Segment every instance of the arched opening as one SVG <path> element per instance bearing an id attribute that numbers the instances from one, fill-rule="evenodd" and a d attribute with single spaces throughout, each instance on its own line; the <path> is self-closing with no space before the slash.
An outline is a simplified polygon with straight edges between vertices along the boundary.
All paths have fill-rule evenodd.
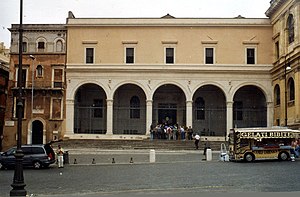
<path id="1" fill-rule="evenodd" d="M 114 95 L 113 115 L 114 113 L 113 122 L 113 134 L 126 134 L 145 135 L 146 131 L 145 132 L 146 124 L 146 98 L 145 94 L 141 88 L 136 85 L 132 84 L 125 84 L 118 88 Z"/>
<path id="2" fill-rule="evenodd" d="M 224 136 L 226 133 L 226 99 L 223 91 L 219 88 L 213 85 L 206 85 L 199 88 L 195 93 L 193 97 L 193 130 L 203 136 Z"/>
<path id="3" fill-rule="evenodd" d="M 233 126 L 238 128 L 249 127 L 266 127 L 267 125 L 267 112 L 266 99 L 262 91 L 258 87 L 250 85 L 241 88 L 236 92 L 234 97 L 233 112 Z"/>
<path id="4" fill-rule="evenodd" d="M 41 121 L 37 120 L 36 120 L 32 122 L 32 144 L 43 144 L 43 123 Z"/>
<path id="5" fill-rule="evenodd" d="M 173 125 L 177 124 L 177 129 L 179 125 L 180 126 L 187 126 L 186 123 L 186 98 L 184 92 L 178 87 L 176 85 L 166 84 L 167 85 L 163 85 L 156 90 L 154 95 L 153 98 L 153 123 L 158 124 Z"/>
<path id="6" fill-rule="evenodd" d="M 74 111 L 74 133 L 97 134 L 106 134 L 106 124 L 107 120 L 106 109 L 106 95 L 103 89 L 97 85 L 89 83 L 81 86 L 78 89 L 75 96 Z"/>

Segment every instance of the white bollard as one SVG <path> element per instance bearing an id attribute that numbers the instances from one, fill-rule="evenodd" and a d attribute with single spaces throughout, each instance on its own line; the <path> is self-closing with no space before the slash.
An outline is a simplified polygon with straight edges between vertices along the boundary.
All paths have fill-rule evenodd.
<path id="1" fill-rule="evenodd" d="M 149 159 L 150 163 L 155 163 L 155 151 L 156 150 L 152 149 L 151 148 L 150 153 Z"/>
<path id="2" fill-rule="evenodd" d="M 207 149 L 206 152 L 206 161 L 212 161 L 212 150 L 211 149 Z"/>

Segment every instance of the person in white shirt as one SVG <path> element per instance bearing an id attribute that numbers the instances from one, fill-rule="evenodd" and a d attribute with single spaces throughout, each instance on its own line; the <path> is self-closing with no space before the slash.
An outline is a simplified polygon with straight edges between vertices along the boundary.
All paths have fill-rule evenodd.
<path id="1" fill-rule="evenodd" d="M 194 137 L 195 141 L 195 149 L 199 150 L 197 149 L 199 149 L 199 145 L 200 137 L 197 133 Z"/>

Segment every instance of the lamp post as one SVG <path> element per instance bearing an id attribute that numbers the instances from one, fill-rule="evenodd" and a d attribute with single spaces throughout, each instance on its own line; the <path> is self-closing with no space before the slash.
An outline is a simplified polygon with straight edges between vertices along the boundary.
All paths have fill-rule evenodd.
<path id="1" fill-rule="evenodd" d="M 286 75 L 288 70 L 291 70 L 291 68 L 289 64 L 287 66 L 286 63 L 286 57 L 285 55 L 284 70 L 284 80 L 285 86 L 284 84 L 285 88 L 285 126 L 287 126 L 287 88 L 286 77 L 287 79 Z"/>
<path id="2" fill-rule="evenodd" d="M 35 63 L 34 65 L 35 57 L 32 55 L 28 56 L 32 59 L 32 88 L 31 103 L 31 119 L 33 120 L 33 111 L 34 107 L 33 109 L 34 97 L 34 77 Z M 31 132 L 33 132 L 33 122 L 31 124 Z"/>
<path id="3" fill-rule="evenodd" d="M 24 183 L 23 168 L 23 159 L 24 155 L 22 149 L 21 150 L 22 138 L 22 117 L 24 105 L 23 106 L 22 95 L 22 63 L 23 35 L 23 27 L 22 23 L 23 7 L 23 0 L 20 0 L 20 15 L 19 36 L 19 56 L 18 75 L 18 79 L 17 84 L 18 88 L 17 103 L 16 107 L 17 111 L 17 149 L 15 153 L 15 159 L 16 157 L 15 165 L 15 169 L 14 173 L 13 182 L 11 185 L 13 188 L 10 192 L 10 196 L 26 196 L 27 192 L 25 189 L 26 184 Z"/>

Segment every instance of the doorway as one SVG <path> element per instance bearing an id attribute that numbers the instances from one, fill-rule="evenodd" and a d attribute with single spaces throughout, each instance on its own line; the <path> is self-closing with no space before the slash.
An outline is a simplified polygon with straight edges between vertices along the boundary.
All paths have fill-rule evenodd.
<path id="1" fill-rule="evenodd" d="M 41 121 L 37 120 L 35 120 L 34 122 L 33 120 L 32 127 L 32 144 L 43 144 L 43 125 Z"/>

